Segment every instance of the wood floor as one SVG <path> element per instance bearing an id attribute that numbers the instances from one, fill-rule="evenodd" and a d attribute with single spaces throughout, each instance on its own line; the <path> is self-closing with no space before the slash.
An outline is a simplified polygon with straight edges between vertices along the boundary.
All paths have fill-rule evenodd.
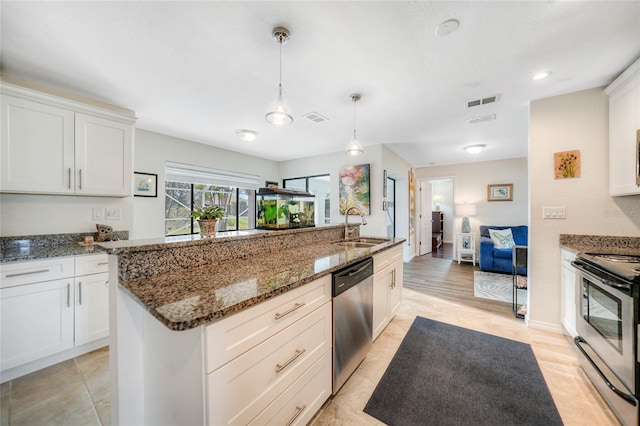
<path id="1" fill-rule="evenodd" d="M 404 264 L 404 287 L 425 294 L 467 306 L 479 309 L 499 315 L 513 317 L 512 304 L 474 297 L 474 272 L 480 268 L 468 262 L 459 263 L 446 255 L 448 247 L 444 247 L 439 253 L 435 252 L 421 256 L 417 256 L 410 262 Z"/>

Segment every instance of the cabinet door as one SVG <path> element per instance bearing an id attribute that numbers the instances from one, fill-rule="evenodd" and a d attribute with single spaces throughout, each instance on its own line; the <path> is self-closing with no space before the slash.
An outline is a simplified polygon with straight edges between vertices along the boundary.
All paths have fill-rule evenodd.
<path id="1" fill-rule="evenodd" d="M 74 112 L 9 96 L 3 95 L 1 103 L 2 107 L 1 118 L 2 123 L 1 146 L 1 167 L 0 190 L 5 192 L 50 193 L 66 194 L 74 192 Z"/>
<path id="2" fill-rule="evenodd" d="M 393 318 L 399 309 L 401 304 L 403 284 L 403 264 L 400 260 L 400 262 L 396 262 L 393 271 L 392 280 L 392 284 L 389 290 L 389 311 L 390 309 L 389 321 Z"/>
<path id="3" fill-rule="evenodd" d="M 132 175 L 131 165 L 132 133 L 132 126 L 130 125 L 82 114 L 76 114 L 75 129 L 76 193 L 86 195 L 102 195 L 127 196 L 131 195 Z"/>
<path id="4" fill-rule="evenodd" d="M 0 290 L 0 334 L 1 338 L 0 357 L 0 369 L 4 370 L 18 366 L 73 347 L 73 320 L 74 316 L 73 295 L 73 282 L 69 279 L 18 286 Z"/>
<path id="5" fill-rule="evenodd" d="M 610 191 L 611 195 L 627 195 L 640 194 L 640 188 L 636 184 L 637 163 L 639 160 L 636 155 L 636 133 L 640 126 L 640 75 L 638 75 L 610 96 Z"/>
<path id="6" fill-rule="evenodd" d="M 373 341 L 377 338 L 390 321 L 389 296 L 389 292 L 392 285 L 393 273 L 393 267 L 388 267 L 383 270 L 374 274 L 373 281 Z"/>
<path id="7" fill-rule="evenodd" d="M 109 336 L 109 304 L 108 273 L 101 273 L 99 274 L 89 275 L 75 278 L 75 344 L 76 346 L 91 342 Z"/>

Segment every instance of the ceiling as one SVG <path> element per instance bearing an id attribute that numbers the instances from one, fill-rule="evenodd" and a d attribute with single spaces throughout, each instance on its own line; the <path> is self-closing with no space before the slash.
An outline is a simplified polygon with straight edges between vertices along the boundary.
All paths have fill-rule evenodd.
<path id="1" fill-rule="evenodd" d="M 368 145 L 384 144 L 415 167 L 527 156 L 528 126 L 528 103 L 533 100 L 606 85 L 640 56 L 640 1 L 569 2 L 561 1 L 506 2 L 472 1 L 321 1 L 88 2 L 1 2 L 1 70 L 5 76 L 15 76 L 136 111 L 137 127 L 272 160 L 287 160 L 345 150 L 354 127 L 352 92 L 363 94 L 357 105 L 357 132 L 366 152 Z M 286 26 L 291 32 L 290 41 L 282 46 L 282 80 L 286 98 L 294 112 L 294 124 L 277 128 L 264 120 L 267 107 L 275 98 L 279 73 L 279 46 L 270 33 L 275 26 Z M 459 19 L 460 29 L 445 37 L 436 36 L 436 27 L 448 19 Z M 260 133 L 256 142 L 242 142 L 236 137 L 235 129 L 252 129 Z M 497 102 L 467 109 L 467 101 L 493 96 L 501 95 Z M 463 146 L 485 143 L 487 149 L 473 157 L 465 152 Z M 495 120 L 468 125 L 467 119 L 496 113 Z M 314 112 L 329 119 L 317 124 L 302 116 Z M 541 70 L 553 71 L 550 77 L 534 82 L 531 77 Z"/>

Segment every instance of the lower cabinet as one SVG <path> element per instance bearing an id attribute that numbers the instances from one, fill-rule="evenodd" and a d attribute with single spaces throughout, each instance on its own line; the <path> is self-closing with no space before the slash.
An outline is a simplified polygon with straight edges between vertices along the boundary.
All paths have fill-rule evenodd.
<path id="1" fill-rule="evenodd" d="M 395 315 L 399 309 L 402 297 L 403 275 L 402 246 L 397 246 L 374 256 L 373 299 L 373 340 L 377 338 Z"/>
<path id="2" fill-rule="evenodd" d="M 2 381 L 9 380 L 91 350 L 96 347 L 83 346 L 107 337 L 109 333 L 108 269 L 107 255 L 92 255 L 27 262 L 19 262 L 2 265 L 1 274 L 3 281 L 0 291 L 0 370 L 3 374 Z M 87 275 L 74 276 L 74 270 Z M 55 279 L 62 275 L 67 278 Z"/>
<path id="3" fill-rule="evenodd" d="M 4 371 L 53 354 L 72 348 L 74 344 L 73 326 L 74 326 L 73 279 L 62 279 L 7 288 L 0 290 L 1 336 L 0 363 L 0 370 Z"/>
<path id="4" fill-rule="evenodd" d="M 571 261 L 575 259 L 576 255 L 574 252 L 565 249 L 561 249 L 561 319 L 563 328 L 570 336 L 574 337 L 578 335 L 576 327 L 578 310 L 577 307 L 578 302 L 577 295 L 577 288 L 575 268 L 571 265 Z"/>

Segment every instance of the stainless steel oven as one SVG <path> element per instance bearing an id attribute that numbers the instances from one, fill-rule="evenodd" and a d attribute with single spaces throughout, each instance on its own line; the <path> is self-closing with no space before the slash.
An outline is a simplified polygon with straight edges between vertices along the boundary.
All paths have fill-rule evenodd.
<path id="1" fill-rule="evenodd" d="M 638 379 L 638 284 L 634 282 L 636 278 L 625 273 L 626 270 L 633 271 L 633 263 L 638 260 L 637 269 L 640 265 L 640 259 L 633 256 L 602 254 L 580 254 L 572 264 L 576 267 L 579 285 L 578 300 L 577 336 L 574 340 L 579 350 L 581 366 L 623 425 L 639 425 Z"/>

